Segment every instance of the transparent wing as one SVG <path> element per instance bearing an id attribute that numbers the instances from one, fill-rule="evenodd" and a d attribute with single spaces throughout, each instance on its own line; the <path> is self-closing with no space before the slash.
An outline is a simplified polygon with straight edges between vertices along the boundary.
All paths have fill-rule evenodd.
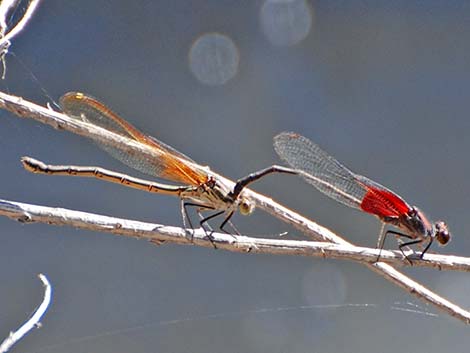
<path id="1" fill-rule="evenodd" d="M 355 174 L 311 141 L 304 137 L 295 133 L 288 132 L 284 132 L 274 137 L 274 148 L 279 157 L 293 168 L 300 171 L 302 176 L 305 180 L 327 196 L 350 207 L 361 209 L 361 204 L 363 199 L 368 190 L 365 186 L 369 179 Z"/>
<path id="2" fill-rule="evenodd" d="M 291 132 L 284 132 L 274 137 L 274 147 L 278 155 L 293 168 L 299 171 L 304 179 L 326 195 L 339 202 L 351 207 L 356 208 L 375 215 L 381 218 L 390 217 L 398 217 L 410 211 L 410 206 L 397 194 L 383 186 L 361 175 L 355 174 L 307 138 Z"/>

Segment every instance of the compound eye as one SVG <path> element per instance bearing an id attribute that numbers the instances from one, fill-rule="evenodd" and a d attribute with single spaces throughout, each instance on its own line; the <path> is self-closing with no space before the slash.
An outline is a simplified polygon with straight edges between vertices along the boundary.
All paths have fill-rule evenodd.
<path id="1" fill-rule="evenodd" d="M 451 240 L 451 235 L 449 231 L 446 223 L 442 221 L 440 221 L 435 224 L 436 234 L 436 238 L 440 244 L 444 246 L 445 245 Z"/>
<path id="2" fill-rule="evenodd" d="M 250 202 L 248 200 L 242 199 L 240 202 L 238 207 L 241 214 L 244 215 L 248 215 L 252 213 L 254 208 L 254 205 Z"/>

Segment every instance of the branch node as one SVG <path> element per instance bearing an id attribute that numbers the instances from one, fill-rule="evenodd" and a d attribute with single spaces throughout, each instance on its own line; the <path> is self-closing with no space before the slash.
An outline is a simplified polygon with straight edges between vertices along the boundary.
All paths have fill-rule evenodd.
<path id="1" fill-rule="evenodd" d="M 25 212 L 21 216 L 17 218 L 17 221 L 21 223 L 30 223 L 34 222 L 32 217 L 29 213 Z"/>

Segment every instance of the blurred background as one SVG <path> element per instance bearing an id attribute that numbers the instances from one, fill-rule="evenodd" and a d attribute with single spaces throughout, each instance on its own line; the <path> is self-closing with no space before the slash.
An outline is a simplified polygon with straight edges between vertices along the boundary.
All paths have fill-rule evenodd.
<path id="1" fill-rule="evenodd" d="M 465 256 L 470 254 L 468 230 L 470 122 L 470 3 L 466 1 L 308 1 L 298 0 L 234 1 L 70 1 L 44 0 L 24 32 L 14 40 L 1 89 L 44 105 L 71 90 L 83 91 L 99 98 L 136 126 L 232 180 L 279 161 L 272 148 L 272 137 L 283 130 L 296 131 L 312 139 L 350 168 L 389 187 L 434 218 L 446 220 L 455 238 L 446 248 L 433 247 L 434 251 Z M 32 333 L 15 348 L 22 352 L 324 352 L 469 351 L 468 327 L 416 299 L 359 264 L 310 258 L 238 254 L 189 246 L 152 246 L 147 242 L 43 224 L 25 225 L 0 217 L 1 240 L 0 257 L 1 303 L 0 336 L 4 337 L 28 317 L 43 296 L 37 273 L 46 273 L 54 287 L 54 301 L 43 322 L 45 327 Z M 89 179 L 39 176 L 25 172 L 18 161 L 24 154 L 57 164 L 97 165 L 143 177 L 102 152 L 91 141 L 0 111 L 1 198 L 178 226 L 182 225 L 178 199 L 136 191 Z M 375 247 L 380 225 L 377 219 L 332 201 L 308 185 L 290 176 L 268 176 L 253 187 L 360 245 Z M 470 274 L 406 268 L 404 272 L 466 309 L 470 308 Z M 308 239 L 293 229 L 258 210 L 251 217 L 236 216 L 233 220 L 242 233 L 274 238 L 284 231 L 292 239 Z M 386 247 L 397 248 L 392 238 Z"/>

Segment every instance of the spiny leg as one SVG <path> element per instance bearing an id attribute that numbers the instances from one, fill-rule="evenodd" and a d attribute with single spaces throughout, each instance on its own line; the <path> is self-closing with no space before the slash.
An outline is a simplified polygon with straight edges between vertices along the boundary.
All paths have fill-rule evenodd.
<path id="1" fill-rule="evenodd" d="M 198 211 L 198 213 L 201 217 L 200 224 L 202 228 L 206 231 L 206 234 L 209 239 L 212 243 L 215 249 L 216 248 L 212 235 L 213 231 L 208 221 L 221 215 L 225 213 L 227 211 L 223 210 L 213 214 L 208 216 L 209 217 L 202 218 L 202 214 Z M 234 211 L 231 211 L 224 220 L 219 227 L 219 229 L 223 232 L 227 234 L 232 235 L 230 232 L 225 229 L 224 228 L 227 222 L 231 225 L 234 230 L 239 234 L 238 231 L 230 221 L 230 220 L 234 213 Z M 208 233 L 204 224 L 206 224 L 209 229 L 210 229 L 210 233 Z M 206 209 L 213 209 L 212 207 L 208 207 L 203 205 L 202 207 Z"/>
<path id="2" fill-rule="evenodd" d="M 203 224 L 208 222 L 208 221 L 225 213 L 225 209 L 221 211 L 217 212 L 201 220 L 200 223 L 201 227 L 206 231 L 206 235 L 212 244 L 215 249 L 217 249 L 216 245 L 213 240 L 215 239 L 212 236 L 213 230 L 209 233 L 208 234 L 203 225 Z"/>
<path id="3" fill-rule="evenodd" d="M 421 243 L 425 241 L 424 239 L 417 239 L 415 240 L 401 244 L 399 246 L 400 250 L 403 247 Z M 433 237 L 429 237 L 430 240 L 421 253 L 419 257 L 421 259 L 423 259 L 424 254 L 428 251 L 433 242 Z M 411 237 L 407 237 L 407 238 L 412 239 Z M 403 251 L 402 252 L 403 254 Z"/>
<path id="4" fill-rule="evenodd" d="M 404 247 L 420 243 L 422 241 L 421 239 L 417 239 L 417 240 L 412 236 L 408 234 L 403 233 L 391 230 L 386 231 L 386 235 L 391 234 L 395 235 L 398 239 L 398 237 L 402 238 L 413 239 L 412 241 L 404 243 L 399 244 L 399 249 L 403 255 L 408 261 L 412 266 L 412 262 L 409 258 L 404 252 L 403 249 Z M 398 240 L 401 241 L 401 240 L 402 239 Z"/>
<path id="5" fill-rule="evenodd" d="M 241 235 L 241 234 L 237 228 L 235 226 L 232 221 L 229 220 L 228 223 L 235 233 L 237 235 Z"/>
<path id="6" fill-rule="evenodd" d="M 416 239 L 418 240 L 415 240 L 401 244 L 400 243 L 399 248 L 402 253 L 405 257 L 410 263 L 412 266 L 412 261 L 410 260 L 408 256 L 405 255 L 402 248 L 405 247 L 409 247 L 411 245 L 418 244 L 422 242 L 424 240 L 420 239 Z M 421 253 L 420 258 L 422 258 L 422 254 Z"/>
<path id="7" fill-rule="evenodd" d="M 232 234 L 224 228 L 227 223 L 230 225 L 237 234 L 237 235 L 241 235 L 240 234 L 230 220 L 232 217 L 235 211 L 231 210 L 220 225 L 219 230 L 233 237 L 233 234 Z M 226 212 L 225 210 L 213 214 L 205 218 L 206 219 L 201 220 L 201 224 L 203 223 L 207 223 L 207 221 L 211 219 L 219 216 Z M 215 246 L 215 243 L 212 244 Z M 210 238 L 212 238 L 211 236 L 210 234 Z"/>
<path id="8" fill-rule="evenodd" d="M 233 209 L 227 216 L 224 220 L 219 227 L 220 230 L 227 234 L 232 235 L 231 233 L 224 229 L 224 227 L 228 221 L 230 225 L 231 224 L 230 220 L 232 217 L 234 213 Z M 232 226 L 237 233 L 238 233 L 238 231 Z"/>
<path id="9" fill-rule="evenodd" d="M 191 235 L 191 242 L 193 242 L 194 234 L 195 230 L 190 219 L 187 207 L 197 207 L 198 209 L 198 215 L 200 209 L 212 210 L 214 209 L 213 207 L 202 204 L 187 202 L 183 202 L 183 208 L 185 216 L 187 219 L 191 229 L 193 231 Z M 214 246 L 215 247 L 214 242 L 213 244 L 212 238 L 208 232 L 205 228 L 203 224 L 206 223 L 207 219 L 205 221 L 204 219 L 200 221 L 200 226 L 204 231 L 206 235 Z"/>
<path id="10" fill-rule="evenodd" d="M 422 252 L 420 256 L 420 259 L 423 259 L 424 254 L 428 251 L 432 243 L 433 243 L 434 237 L 429 237 L 430 239 L 428 243 Z"/>
<path id="11" fill-rule="evenodd" d="M 194 231 L 195 231 L 190 218 L 189 213 L 188 215 L 187 205 L 183 198 L 182 200 L 181 198 L 181 212 L 183 221 L 183 225 L 185 229 L 185 232 L 190 233 L 191 238 L 191 242 L 193 242 L 194 235 Z M 191 229 L 192 232 L 189 232 L 188 229 Z"/>
<path id="12" fill-rule="evenodd" d="M 206 235 L 209 239 L 214 247 L 215 249 L 216 247 L 213 242 L 213 238 L 211 235 L 214 231 L 210 223 L 206 222 L 204 225 L 200 224 L 200 227 L 205 230 L 204 231 Z M 197 212 L 199 218 L 199 222 L 203 222 L 203 220 L 207 217 L 202 214 L 202 212 L 205 210 L 198 208 L 196 212 Z"/>
<path id="13" fill-rule="evenodd" d="M 386 234 L 388 233 L 384 233 L 385 227 L 385 223 L 383 222 L 381 222 L 381 227 L 378 240 L 377 242 L 376 249 L 380 249 L 379 254 L 377 258 L 376 262 L 380 262 L 379 261 L 385 242 Z"/>

